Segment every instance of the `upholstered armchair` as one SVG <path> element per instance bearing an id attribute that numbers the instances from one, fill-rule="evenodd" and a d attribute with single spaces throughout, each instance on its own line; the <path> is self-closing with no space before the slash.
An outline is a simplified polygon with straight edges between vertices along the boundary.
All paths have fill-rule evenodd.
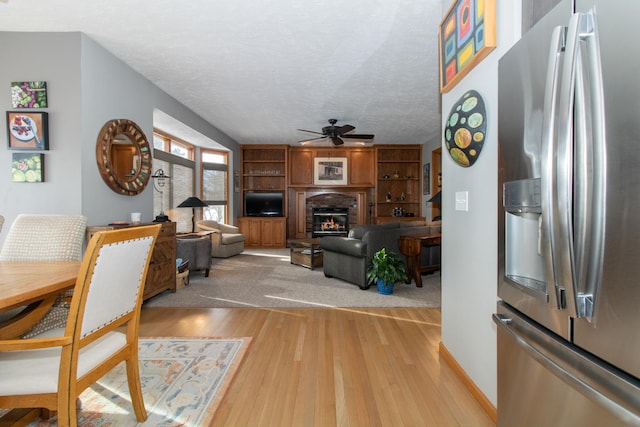
<path id="1" fill-rule="evenodd" d="M 227 258 L 241 253 L 244 249 L 245 235 L 240 233 L 239 228 L 235 226 L 221 223 L 211 220 L 201 220 L 196 222 L 196 230 L 211 232 L 210 236 L 211 240 L 211 256 L 218 258 Z"/>

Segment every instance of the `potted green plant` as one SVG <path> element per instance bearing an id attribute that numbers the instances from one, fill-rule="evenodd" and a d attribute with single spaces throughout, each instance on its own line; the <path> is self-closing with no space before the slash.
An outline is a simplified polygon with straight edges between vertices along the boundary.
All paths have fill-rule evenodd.
<path id="1" fill-rule="evenodd" d="M 376 281 L 379 293 L 387 295 L 393 293 L 393 284 L 407 280 L 407 275 L 404 263 L 397 254 L 391 251 L 387 252 L 384 247 L 374 254 L 370 262 L 367 272 L 367 282 L 371 284 Z"/>

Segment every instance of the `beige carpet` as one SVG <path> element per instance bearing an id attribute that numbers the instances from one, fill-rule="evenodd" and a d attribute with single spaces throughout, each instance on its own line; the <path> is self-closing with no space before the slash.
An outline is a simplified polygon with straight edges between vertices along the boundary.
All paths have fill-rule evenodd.
<path id="1" fill-rule="evenodd" d="M 226 259 L 214 259 L 209 278 L 204 278 L 202 272 L 190 272 L 190 284 L 174 293 L 166 292 L 146 301 L 144 306 L 153 307 L 313 307 L 440 307 L 440 273 L 423 276 L 423 288 L 417 288 L 414 283 L 396 285 L 392 295 L 379 295 L 375 286 L 367 290 L 361 290 L 358 286 L 333 278 L 325 278 L 321 268 L 313 271 L 300 266 L 290 264 L 289 249 L 262 250 L 245 250 L 242 254 Z"/>

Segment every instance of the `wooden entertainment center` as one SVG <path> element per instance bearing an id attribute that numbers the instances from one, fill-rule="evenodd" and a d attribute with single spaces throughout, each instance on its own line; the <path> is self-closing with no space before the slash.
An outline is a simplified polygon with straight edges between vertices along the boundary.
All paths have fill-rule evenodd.
<path id="1" fill-rule="evenodd" d="M 422 145 L 379 145 L 359 147 L 295 147 L 283 145 L 241 145 L 241 185 L 242 215 L 238 219 L 238 225 L 242 233 L 247 236 L 245 247 L 286 247 L 287 238 L 301 239 L 311 237 L 306 214 L 310 198 L 320 199 L 340 196 L 354 201 L 350 208 L 355 210 L 351 225 L 397 221 L 426 220 L 421 214 L 422 186 Z M 277 217 L 261 216 L 246 216 L 245 195 L 250 192 L 281 192 L 283 196 L 282 216 Z M 346 183 L 321 185 L 316 177 L 317 159 L 336 159 L 339 165 L 346 165 Z"/>

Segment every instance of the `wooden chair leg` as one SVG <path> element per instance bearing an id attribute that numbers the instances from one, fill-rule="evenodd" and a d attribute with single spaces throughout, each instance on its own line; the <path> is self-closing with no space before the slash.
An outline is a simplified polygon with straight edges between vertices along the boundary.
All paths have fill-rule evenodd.
<path id="1" fill-rule="evenodd" d="M 58 426 L 64 426 L 77 427 L 76 401 L 75 397 L 72 400 L 69 396 L 64 393 L 58 393 L 58 400 L 57 419 Z"/>
<path id="2" fill-rule="evenodd" d="M 147 412 L 144 403 L 141 387 L 138 363 L 137 362 L 137 357 L 131 357 L 126 360 L 127 379 L 132 403 L 138 422 L 144 422 L 147 418 Z"/>

